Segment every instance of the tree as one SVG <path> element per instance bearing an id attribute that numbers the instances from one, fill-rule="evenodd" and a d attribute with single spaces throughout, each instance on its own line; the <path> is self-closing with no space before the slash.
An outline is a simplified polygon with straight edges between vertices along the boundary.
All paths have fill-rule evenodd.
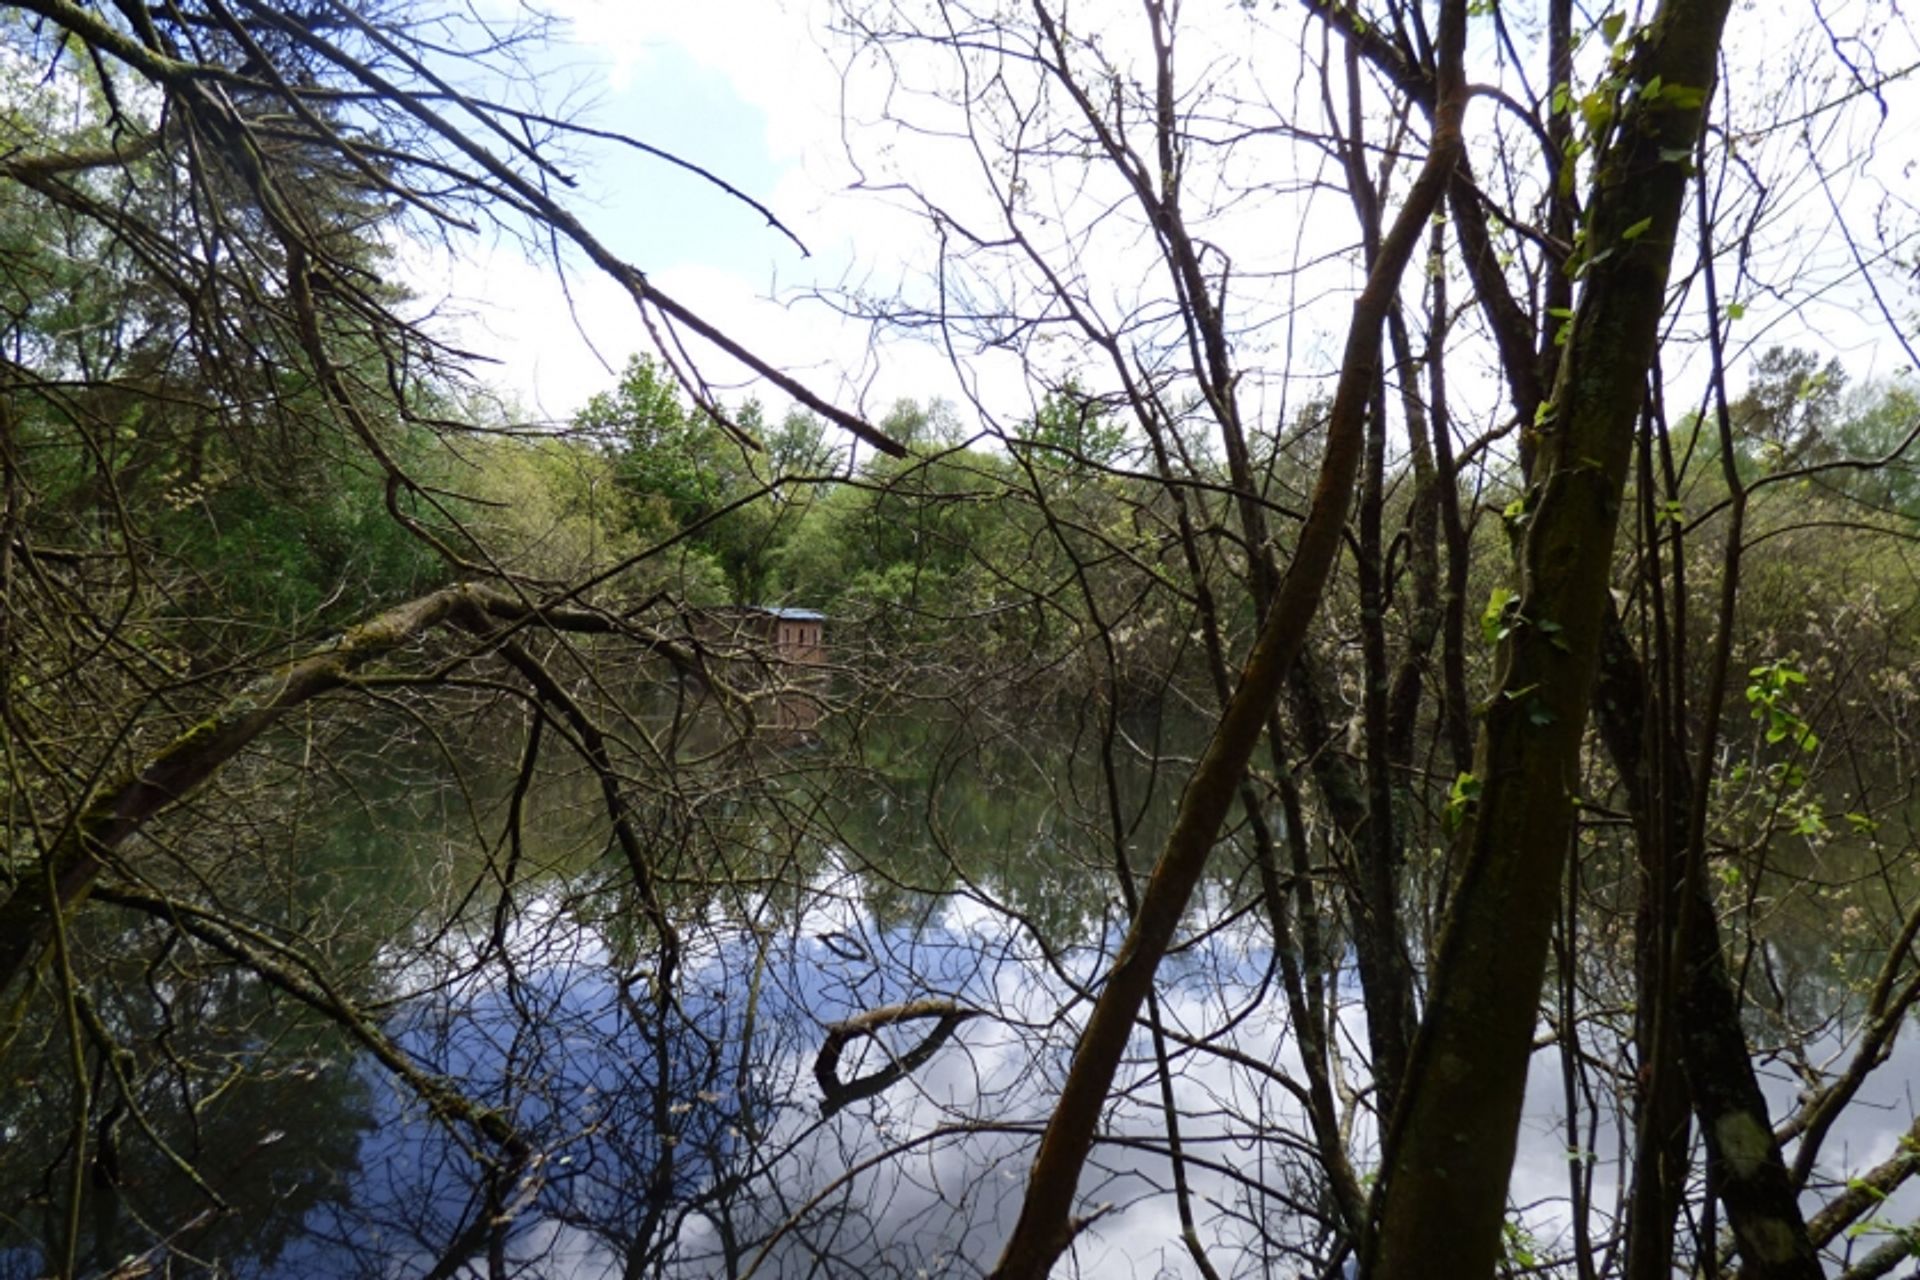
<path id="1" fill-rule="evenodd" d="M 515 209 L 568 240 L 627 285 L 637 304 L 732 351 L 734 346 L 611 255 L 541 187 L 554 162 L 544 147 L 567 129 L 506 104 L 450 90 L 429 65 L 442 51 L 425 14 L 374 15 L 344 4 L 310 20 L 265 5 L 216 5 L 133 20 L 56 0 L 29 7 L 17 30 L 48 60 L 53 76 L 99 103 L 101 123 L 6 162 L 5 177 L 78 235 L 111 248 L 167 308 L 152 334 L 163 351 L 188 351 L 209 390 L 204 410 L 247 450 L 263 449 L 263 428 L 372 468 L 383 483 L 387 513 L 457 576 L 489 578 L 491 554 L 448 501 L 407 466 L 406 435 L 435 423 L 436 376 L 450 355 L 424 327 L 405 321 L 367 263 L 379 217 L 412 213 L 423 230 L 450 234 L 469 224 L 463 208 L 494 218 Z M 15 851 L 19 879 L 2 910 L 18 927 L 0 990 L 12 991 L 49 936 L 48 903 L 29 887 L 50 876 L 61 908 L 82 899 L 98 871 L 86 796 L 65 822 L 46 814 L 46 830 L 67 832 L 29 857 Z M 241 745 L 192 729 L 161 748 L 149 764 L 88 764 L 83 775 L 130 771 L 119 794 L 148 794 L 131 826 L 178 798 Z M 47 418 L 64 427 L 106 426 L 110 442 L 126 433 L 114 416 L 166 412 L 170 392 L 73 354 L 82 372 L 107 392 L 105 413 L 66 399 L 52 369 L 27 372 L 24 390 L 52 390 Z M 371 623 L 380 653 L 448 615 L 444 593 Z M 95 436 L 75 456 L 101 459 L 98 482 L 112 492 L 170 462 L 137 452 L 124 464 Z M 516 45 L 530 33 L 496 32 L 480 22 L 471 28 L 480 64 L 510 79 Z M 768 367 L 774 382 L 889 451 L 899 447 Z M 459 112 L 501 149 L 485 148 L 445 113 Z M 19 443 L 10 442 L 11 493 L 23 493 Z M 206 458 L 190 451 L 179 471 L 195 484 Z M 345 94 L 361 102 L 364 114 L 346 115 L 334 105 Z M 149 157 L 161 167 L 152 184 L 141 179 Z M 277 714 L 240 722 L 264 728 Z M 521 605 L 539 613 L 537 593 Z M 91 52 L 76 63 L 68 46 Z"/>
<path id="2" fill-rule="evenodd" d="M 594 780 L 625 898 L 660 974 L 655 1007 L 670 1008 L 678 934 L 658 886 L 658 866 L 696 838 L 685 816 L 700 770 L 682 764 L 683 737 L 645 728 L 640 709 L 596 696 L 623 662 L 673 690 L 680 674 L 726 689 L 682 619 L 683 581 L 644 581 L 659 542 L 636 538 L 613 560 L 597 549 L 590 501 L 584 555 L 542 555 L 536 540 L 459 486 L 476 455 L 513 456 L 494 424 L 464 414 L 475 397 L 460 356 L 385 274 L 391 244 L 496 230 L 529 243 L 567 243 L 625 287 L 649 323 L 728 351 L 820 415 L 890 453 L 900 446 L 729 339 L 610 252 L 554 197 L 572 127 L 526 98 L 523 53 L 545 30 L 537 17 L 504 24 L 455 6 L 192 4 L 152 8 L 45 0 L 5 15 L 6 149 L 0 167 L 7 358 L 0 372 L 0 641 L 5 757 L 0 858 L 0 1048 L 63 1044 L 70 1073 L 63 1143 L 41 1172 L 52 1207 L 40 1265 L 72 1275 L 85 1257 L 86 1201 L 113 1206 L 123 1125 L 219 1208 L 193 1128 L 219 1072 L 175 1057 L 172 978 L 129 1006 L 113 958 L 124 949 L 195 983 L 227 966 L 336 1030 L 487 1162 L 496 1192 L 539 1163 L 526 1135 L 374 1014 L 377 981 L 333 914 L 294 906 L 283 892 L 313 887 L 297 854 L 268 836 L 287 768 L 313 782 L 385 711 L 406 704 L 413 727 L 375 729 L 375 752 L 475 719 L 474 688 L 515 704 L 527 777 L 545 767 L 541 744 L 564 743 Z M 523 849 L 515 806 L 492 878 L 504 947 Z M 164 1249 L 180 1222 L 160 1222 L 139 1249 Z M 153 1107 L 160 1090 L 176 1089 L 185 1119 Z"/>
<path id="3" fill-rule="evenodd" d="M 1052 460 L 1065 463 L 1066 470 L 1114 463 L 1126 447 L 1125 431 L 1106 406 L 1086 392 L 1075 378 L 1068 378 L 1058 390 L 1049 390 L 1041 401 L 1021 439 L 1031 447 L 1051 455 Z"/>
<path id="4" fill-rule="evenodd" d="M 1614 535 L 1633 450 L 1637 395 L 1652 364 L 1689 169 L 1715 73 L 1726 4 L 1668 4 L 1630 48 L 1617 133 L 1602 133 L 1583 227 L 1588 255 L 1581 299 L 1571 318 L 1551 397 L 1540 414 L 1514 607 L 1474 765 L 1481 787 L 1462 842 L 1466 855 L 1435 965 L 1406 1101 L 1393 1117 L 1371 1274 L 1481 1275 L 1496 1261 L 1530 1048 L 1578 788 L 1579 754 L 1604 631 Z M 1763 1236 L 1767 1251 L 1746 1261 L 1787 1274 L 1817 1274 L 1804 1232 Z"/>
<path id="5" fill-rule="evenodd" d="M 1851 1151 L 1843 1135 L 1920 1000 L 1905 777 L 1886 778 L 1920 716 L 1899 464 L 1914 435 L 1899 390 L 1854 392 L 1827 355 L 1743 348 L 1747 310 L 1846 295 L 1879 316 L 1920 232 L 1890 213 L 1864 238 L 1834 180 L 1888 164 L 1869 144 L 1885 78 L 1847 50 L 1893 44 L 1885 15 L 1771 31 L 1804 74 L 1775 82 L 1722 43 L 1725 0 L 1668 0 L 1652 17 L 1451 1 L 1216 13 L 839 5 L 862 182 L 926 218 L 925 291 L 843 301 L 879 326 L 937 335 L 979 400 L 900 402 L 856 455 L 831 447 L 837 416 L 763 361 L 794 413 L 718 402 L 671 340 L 560 434 L 530 436 L 481 400 L 380 271 L 382 244 L 492 219 L 573 245 L 676 336 L 711 334 L 552 200 L 566 130 L 507 83 L 518 35 L 431 11 L 213 3 L 149 12 L 38 0 L 16 27 L 1 215 L 10 360 L 1 410 L 6 846 L 0 865 L 0 966 L 12 1076 L 50 1080 L 47 1109 L 15 1105 L 0 1217 L 36 1272 L 189 1254 L 219 1204 L 250 1204 L 208 1139 L 246 1148 L 291 1079 L 352 1052 L 325 1154 L 368 1164 L 348 1189 L 302 1181 L 303 1238 L 329 1232 L 362 1270 L 536 1267 L 582 1238 L 630 1272 L 931 1269 L 922 1245 L 1013 1276 L 1100 1265 L 1108 1214 L 1166 1231 L 1159 1262 L 1195 1272 L 1621 1276 L 1888 1274 L 1898 1255 L 1846 1243 L 1917 1170 L 1909 1146 Z M 792 669 L 709 602 L 824 606 L 834 628 L 826 668 Z M 1551 1211 L 1514 1157 L 1528 1068 L 1560 1086 Z M 972 363 L 1019 361 L 1026 393 L 992 402 Z M 1761 1087 L 1770 1054 L 1805 1090 L 1786 1112 Z M 824 709 L 822 734 L 796 742 L 785 699 Z M 136 1222 L 128 1175 L 172 1179 Z"/>
<path id="6" fill-rule="evenodd" d="M 1726 5 L 1669 3 L 1642 26 L 1621 11 L 1579 20 L 1571 5 L 1475 7 L 1488 39 L 1491 122 L 1447 150 L 1449 5 L 1308 6 L 1331 50 L 1300 49 L 1291 111 L 1264 70 L 1283 64 L 1155 4 L 1130 23 L 1092 23 L 1042 4 L 1016 15 L 960 6 L 843 5 L 883 108 L 864 126 L 951 150 L 952 167 L 892 181 L 924 212 L 939 259 L 924 293 L 847 304 L 906 332 L 937 328 L 949 350 L 1010 350 L 1047 386 L 1063 333 L 1099 360 L 1086 379 L 1124 412 L 1164 520 L 1160 554 L 1139 567 L 1178 593 L 1196 667 L 1221 714 L 1150 879 L 1131 867 L 1122 800 L 1111 807 L 1115 895 L 1131 925 L 1071 1029 L 1071 1050 L 1001 1274 L 1041 1275 L 1100 1211 L 1077 1217 L 1077 1181 L 1106 1124 L 1140 1095 L 1162 1098 L 1169 1183 L 1193 1266 L 1209 1273 L 1173 1057 L 1153 978 L 1232 810 L 1272 933 L 1275 969 L 1303 1063 L 1293 1086 L 1340 1242 L 1377 1274 L 1489 1274 L 1507 1235 L 1508 1167 L 1550 956 L 1570 1111 L 1580 1109 L 1578 925 L 1561 892 L 1604 839 L 1573 803 L 1597 787 L 1625 792 L 1639 894 L 1639 1022 L 1628 1041 L 1649 1084 L 1627 1099 L 1637 1130 L 1631 1201 L 1618 1213 L 1631 1275 L 1666 1274 L 1674 1264 L 1693 1110 L 1743 1263 L 1757 1274 L 1807 1274 L 1827 1233 L 1802 1221 L 1741 1025 L 1732 949 L 1704 880 L 1723 701 L 1740 622 L 1741 490 L 1706 516 L 1728 550 L 1705 576 L 1688 562 L 1691 498 L 1710 449 L 1680 454 L 1666 426 L 1662 317 L 1699 320 L 1725 435 L 1728 326 L 1746 310 L 1714 294 L 1722 269 L 1751 291 L 1737 223 L 1769 205 L 1765 186 L 1687 186 L 1692 173 L 1737 171 L 1701 123 L 1716 91 L 1728 116 L 1748 111 L 1745 84 L 1714 90 Z M 1297 438 L 1261 422 L 1260 404 L 1305 375 L 1297 339 L 1265 367 L 1265 335 L 1313 322 L 1272 279 L 1318 281 L 1310 252 L 1282 260 L 1248 225 L 1320 227 L 1317 176 L 1287 145 L 1326 160 L 1355 216 L 1349 245 L 1358 323 L 1331 341 L 1332 412 Z M 1355 953 L 1370 1052 L 1363 1104 L 1384 1134 L 1371 1206 L 1352 1170 L 1316 932 L 1327 909 L 1326 889 Z M 1818 370 L 1762 360 L 1753 405 L 1799 448 L 1831 422 Z M 1449 375 L 1469 351 L 1497 358 L 1506 407 L 1464 409 Z M 1572 1253 L 1583 1276 L 1606 1264 L 1589 1219 L 1592 1174 L 1571 1166 Z M 1446 213 L 1403 289 L 1408 215 L 1423 223 L 1437 163 Z M 1120 633 L 1089 606 L 1085 635 L 1103 673 L 1119 667 Z M 1511 579 L 1483 563 L 1498 537 L 1479 511 L 1499 512 L 1516 561 Z M 1850 284 L 1874 299 L 1890 259 L 1857 251 Z M 1353 578 L 1324 596 L 1330 538 L 1346 538 Z M 1473 615 L 1500 651 L 1476 698 Z M 1053 544 L 1081 571 L 1105 555 L 1052 528 Z M 1417 745 L 1429 733 L 1455 768 L 1439 787 Z M 1596 679 L 1606 764 L 1583 750 Z M 1320 464 L 1310 499 L 1280 461 L 1303 454 Z M 1713 619 L 1708 655 L 1688 650 L 1688 617 Z M 1105 714 L 1100 758 L 1126 750 L 1127 733 Z M 1629 576 L 1616 564 L 1617 529 L 1638 557 Z M 1422 856 L 1443 829 L 1452 847 L 1430 862 Z M 1619 584 L 1637 612 L 1625 619 L 1609 593 Z M 1219 461 L 1192 442 L 1203 426 Z"/>

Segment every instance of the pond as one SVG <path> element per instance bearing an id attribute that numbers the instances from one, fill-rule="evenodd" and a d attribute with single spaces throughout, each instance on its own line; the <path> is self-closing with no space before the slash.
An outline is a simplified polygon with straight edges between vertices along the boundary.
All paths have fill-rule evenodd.
<path id="1" fill-rule="evenodd" d="M 431 751 L 344 761 L 339 786 L 288 796 L 261 832 L 279 876 L 236 861 L 228 900 L 254 911 L 259 933 L 207 922 L 171 942 L 136 910 L 84 940 L 102 966 L 76 1018 L 138 1051 L 91 1059 L 90 1079 L 117 1072 L 141 1106 L 98 1102 L 81 1221 L 63 1217 L 76 1102 L 70 1044 L 56 1023 L 32 1024 L 8 1054 L 0 1128 L 0 1278 L 42 1276 L 76 1227 L 75 1264 L 85 1274 L 214 1273 L 247 1276 L 921 1276 L 982 1274 L 1005 1238 L 1089 998 L 1124 925 L 1113 829 L 1137 874 L 1149 865 L 1205 725 L 1167 720 L 1124 725 L 1110 805 L 1098 737 L 1071 720 L 1010 726 L 928 715 L 756 753 L 734 778 L 636 806 L 658 879 L 649 903 L 611 845 L 595 782 L 554 763 L 522 779 L 514 734 L 477 734 L 459 770 Z M 1138 1034 L 1081 1191 L 1091 1222 L 1076 1248 L 1082 1274 L 1198 1275 L 1184 1227 L 1219 1274 L 1315 1275 L 1347 1265 L 1301 1106 L 1302 1073 L 1254 876 L 1230 840 L 1158 984 L 1158 1035 Z M 1586 1176 L 1596 1236 L 1616 1208 L 1630 1071 L 1617 1037 L 1621 919 L 1596 906 L 1582 947 L 1582 1071 L 1571 1130 L 1559 1055 L 1537 1055 L 1512 1193 L 1509 1259 L 1520 1270 L 1563 1256 L 1570 1240 L 1569 1168 Z M 1861 974 L 1833 922 L 1876 912 L 1867 877 L 1850 890 L 1788 894 L 1766 903 L 1754 1043 L 1778 1051 L 1781 1025 L 1807 1029 L 1791 1049 L 1815 1060 L 1847 1046 Z M 1828 1143 L 1835 1179 L 1886 1157 L 1914 1121 L 1915 1038 L 1907 1035 Z M 1358 986 L 1349 958 L 1316 977 L 1333 1008 L 1348 1144 L 1363 1175 L 1374 1147 Z M 1777 1117 L 1804 1085 L 1769 1051 L 1763 1063 Z M 361 1020 L 315 1016 L 330 999 Z"/>

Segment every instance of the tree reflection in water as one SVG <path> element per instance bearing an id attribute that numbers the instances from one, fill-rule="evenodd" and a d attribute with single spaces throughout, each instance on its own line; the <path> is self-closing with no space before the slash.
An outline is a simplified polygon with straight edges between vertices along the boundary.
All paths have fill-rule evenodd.
<path id="1" fill-rule="evenodd" d="M 769 930 L 712 927 L 691 952 L 661 1035 L 642 976 L 617 963 L 603 939 L 542 905 L 523 925 L 529 954 L 485 978 L 447 985 L 431 1007 L 410 1012 L 396 1038 L 479 1101 L 509 1114 L 536 1153 L 522 1170 L 489 1169 L 394 1088 L 376 1085 L 349 1192 L 306 1215 L 305 1238 L 281 1258 L 288 1271 L 453 1275 L 479 1265 L 575 1274 L 804 1274 L 825 1263 L 836 1273 L 907 1276 L 987 1254 L 1010 1220 L 1025 1161 L 1063 1062 L 1033 1049 L 1073 983 L 1097 969 L 1091 950 L 1047 959 L 999 915 L 957 908 L 936 922 L 885 926 L 862 907 L 859 878 L 828 872 L 815 881 L 816 905 Z M 992 1016 L 972 1019 L 899 1085 L 827 1115 L 813 1072 L 829 1020 L 933 993 Z M 1274 1107 L 1272 1132 L 1194 1133 L 1195 1159 L 1218 1198 L 1264 1218 L 1314 1213 L 1310 1192 L 1290 1205 L 1281 1181 L 1241 1172 L 1251 1155 L 1267 1170 L 1290 1163 L 1282 1106 Z M 1161 1159 L 1151 1097 L 1123 1104 L 1103 1169 L 1104 1197 L 1153 1217 Z M 1261 974 L 1243 939 L 1222 935 L 1186 965 L 1196 1015 L 1211 1001 L 1255 998 Z M 846 1047 L 843 1075 L 864 1075 L 913 1050 L 925 1028 L 892 1025 Z M 1236 1088 L 1229 1073 L 1200 1069 L 1184 1082 L 1198 1114 L 1209 1091 Z"/>
<path id="2" fill-rule="evenodd" d="M 363 1038 L 310 1015 L 316 997 L 260 979 L 205 937 L 139 921 L 85 945 L 123 958 L 91 984 L 87 1017 L 135 1053 L 96 1060 L 99 1073 L 122 1069 L 146 1105 L 140 1121 L 102 1107 L 80 1251 L 84 1271 L 132 1276 L 149 1267 L 267 1276 L 933 1275 L 979 1272 L 1012 1225 L 1033 1147 L 1062 1079 L 1091 982 L 1104 970 L 1124 922 L 1096 839 L 1080 821 L 1068 751 L 1031 786 L 1044 745 L 1033 733 L 981 743 L 924 724 L 870 737 L 862 747 L 877 766 L 857 789 L 806 751 L 766 767 L 783 780 L 705 815 L 699 829 L 730 841 L 729 875 L 675 888 L 671 945 L 652 935 L 620 869 L 597 855 L 606 833 L 573 816 L 580 780 L 561 777 L 527 823 L 530 864 L 509 904 L 447 887 L 485 859 L 459 849 L 459 806 L 421 802 L 421 776 L 369 801 L 365 823 L 331 824 L 298 859 L 318 895 L 305 911 L 356 922 L 334 935 L 332 981 L 378 1022 Z M 1338 1218 L 1300 1107 L 1303 1074 L 1275 987 L 1275 954 L 1241 869 L 1225 858 L 1189 937 L 1161 970 L 1159 1043 L 1140 1033 L 1083 1190 L 1093 1210 L 1077 1256 L 1093 1275 L 1184 1270 L 1173 1155 L 1209 1256 L 1236 1272 L 1316 1273 L 1342 1263 Z M 9 1057 L 0 1174 L 7 1195 L 0 1277 L 40 1276 L 64 1238 L 53 1181 L 63 1173 L 72 1102 L 61 1029 L 42 1012 Z M 1538 1071 L 1514 1194 L 1543 1250 L 1568 1226 L 1557 1083 Z M 1807 921 L 1778 920 L 1770 952 L 1787 978 L 1777 1016 L 1843 1023 L 1853 975 L 1822 963 L 1817 900 Z M 1322 979 L 1341 1030 L 1355 1151 L 1372 1149 L 1351 958 Z M 1589 1118 L 1598 1206 L 1616 1194 L 1620 1112 L 1597 1094 Z M 1139 847 L 1155 848 L 1168 796 L 1153 767 L 1129 776 Z M 1581 982 L 1599 1004 L 1619 970 L 1605 920 L 1595 916 Z M 1853 1110 L 1842 1138 L 1864 1158 L 1888 1145 L 1902 1118 Z M 1620 1029 L 1596 1017 L 1580 1030 L 1596 1063 L 1618 1055 Z M 512 788 L 507 769 L 478 802 L 484 810 Z M 827 1079 L 879 1085 L 822 1092 Z"/>

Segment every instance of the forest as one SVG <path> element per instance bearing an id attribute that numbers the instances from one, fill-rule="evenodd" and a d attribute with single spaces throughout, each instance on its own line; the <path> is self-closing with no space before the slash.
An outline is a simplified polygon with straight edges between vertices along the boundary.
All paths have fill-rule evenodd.
<path id="1" fill-rule="evenodd" d="M 900 397 L 738 333 L 604 227 L 586 180 L 611 146 L 801 246 L 807 221 L 557 86 L 567 16 L 489 0 L 19 0 L 0 27 L 0 1277 L 1067 1276 L 1866 1280 L 1920 1273 L 1920 210 L 1913 185 L 1920 29 L 1880 0 L 1029 0 L 797 0 L 841 89 L 832 147 L 915 248 L 785 303 L 864 334 L 875 367 L 930 353 L 946 379 Z M 504 244 L 556 277 L 613 288 L 631 323 L 598 339 L 620 367 L 561 416 L 530 410 L 418 276 L 430 252 L 467 264 Z"/>

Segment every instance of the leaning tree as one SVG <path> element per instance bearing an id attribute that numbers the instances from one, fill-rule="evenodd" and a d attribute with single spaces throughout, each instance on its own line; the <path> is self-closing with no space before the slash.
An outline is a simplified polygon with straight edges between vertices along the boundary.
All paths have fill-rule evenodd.
<path id="1" fill-rule="evenodd" d="M 580 129 L 543 104 L 541 55 L 555 28 L 535 15 L 485 16 L 458 5 L 200 3 L 156 5 L 54 1 L 13 7 L 4 18 L 4 364 L 0 366 L 0 718 L 5 730 L 0 886 L 0 1047 L 68 1068 L 66 1086 L 10 1102 L 9 1130 L 49 1211 L 42 1263 L 61 1274 L 118 1261 L 82 1251 L 95 1206 L 116 1204 L 124 1151 L 137 1145 L 206 1198 L 146 1227 L 156 1250 L 225 1207 L 202 1122 L 225 1068 L 185 1047 L 190 1025 L 270 1058 L 278 1001 L 315 1013 L 438 1117 L 488 1172 L 489 1200 L 433 1247 L 485 1249 L 514 1190 L 538 1179 L 539 1145 L 394 1028 L 348 900 L 327 898 L 342 869 L 291 851 L 312 785 L 337 798 L 341 832 L 352 830 L 351 758 L 380 759 L 400 778 L 423 741 L 456 761 L 495 728 L 521 748 L 498 839 L 445 903 L 444 933 L 490 897 L 493 964 L 527 908 L 526 790 L 564 754 L 591 782 L 584 794 L 619 870 L 605 887 L 626 905 L 628 948 L 651 956 L 656 1036 L 670 1035 L 681 941 L 662 875 L 697 877 L 700 841 L 734 837 L 693 813 L 715 776 L 736 792 L 751 780 L 752 762 L 640 708 L 648 689 L 721 694 L 736 746 L 767 716 L 765 682 L 730 692 L 726 636 L 690 625 L 672 574 L 654 571 L 663 538 L 570 560 L 529 558 L 499 513 L 532 495 L 488 493 L 498 463 L 535 467 L 541 444 L 517 450 L 444 322 L 396 276 L 436 243 L 463 254 L 491 235 L 553 263 L 582 260 L 619 284 L 715 431 L 746 452 L 760 446 L 698 376 L 716 352 L 886 453 L 900 446 L 737 343 L 601 242 L 569 205 Z M 188 995 L 232 972 L 246 975 L 227 1015 Z M 660 1069 L 651 1080 L 661 1117 L 688 1079 Z M 706 173 L 637 139 L 594 132 L 595 139 Z M 421 922 L 402 911 L 385 920 L 398 946 Z M 711 174 L 717 200 L 745 197 Z"/>
<path id="2" fill-rule="evenodd" d="M 1720 1266 L 1719 1214 L 1745 1272 L 1800 1276 L 1910 1163 L 1899 1150 L 1805 1215 L 1824 1130 L 1879 1063 L 1913 995 L 1911 904 L 1896 896 L 1877 975 L 1839 1070 L 1806 1066 L 1809 1096 L 1796 1116 L 1772 1114 L 1755 1065 L 1748 972 L 1765 957 L 1739 893 L 1728 781 L 1752 791 L 1753 768 L 1726 771 L 1742 692 L 1774 743 L 1816 741 L 1791 696 L 1798 673 L 1761 648 L 1742 571 L 1748 546 L 1820 522 L 1900 537 L 1899 522 L 1788 511 L 1786 495 L 1833 476 L 1900 464 L 1913 433 L 1904 422 L 1868 450 L 1764 447 L 1760 390 L 1741 401 L 1740 323 L 1757 296 L 1798 320 L 1835 292 L 1868 317 L 1891 360 L 1911 360 L 1899 299 L 1915 228 L 1877 133 L 1907 64 L 1862 49 L 1912 40 L 1897 17 L 1827 13 L 1760 49 L 1720 2 L 1587 14 L 1570 5 L 1307 4 L 1232 18 L 1150 1 L 1141 10 L 842 3 L 854 151 L 864 181 L 925 216 L 934 267 L 897 298 L 840 300 L 878 325 L 937 336 L 960 367 L 1012 353 L 1037 388 L 1129 423 L 1126 459 L 1092 459 L 982 396 L 981 419 L 1030 470 L 1025 490 L 1068 560 L 1103 719 L 1102 761 L 1138 747 L 1119 717 L 1135 617 L 1097 578 L 1128 559 L 1193 646 L 1178 659 L 1214 720 L 1151 869 L 1131 866 L 1126 794 L 1109 807 L 1116 901 L 1127 922 L 1071 1016 L 1019 1215 L 994 1273 L 1041 1276 L 1108 1211 L 1080 1188 L 1093 1153 L 1138 1139 L 1140 1095 L 1157 1102 L 1183 1249 L 1209 1274 L 1193 1127 L 1226 1142 L 1274 1131 L 1272 1116 L 1233 1110 L 1219 1134 L 1175 1098 L 1217 1069 L 1280 1085 L 1298 1112 L 1282 1141 L 1317 1164 L 1322 1200 L 1312 1213 L 1268 1181 L 1218 1227 L 1331 1270 L 1350 1249 L 1367 1275 L 1489 1275 L 1518 1230 L 1507 1199 L 1524 1092 L 1542 1021 L 1562 1053 L 1572 1271 L 1668 1275 L 1690 1221 L 1696 1265 Z M 1286 1069 L 1206 1046 L 1262 1009 L 1254 996 L 1195 1027 L 1169 1015 L 1160 969 L 1256 906 L 1270 927 L 1272 982 L 1299 1064 Z M 1588 895 L 1623 852 L 1631 869 L 1626 994 L 1585 974 Z M 1052 517 L 1049 471 L 1090 464 L 1131 495 L 1132 529 Z M 1608 1111 L 1631 1129 L 1613 1213 L 1596 1204 L 1591 1129 Z M 1769 795 L 1814 831 L 1803 764 L 1773 761 Z M 1589 1040 L 1625 1054 L 1616 1103 L 1596 1103 Z M 1198 886 L 1245 875 L 1258 894 L 1192 911 Z M 1348 946 L 1364 1027 L 1340 1019 L 1337 996 Z M 1834 178 L 1842 171 L 1886 193 L 1874 213 Z M 1295 1247 L 1265 1212 L 1319 1224 Z M 1344 1038 L 1358 1034 L 1368 1058 L 1356 1082 Z M 1825 263 L 1790 247 L 1796 235 L 1835 255 Z"/>

